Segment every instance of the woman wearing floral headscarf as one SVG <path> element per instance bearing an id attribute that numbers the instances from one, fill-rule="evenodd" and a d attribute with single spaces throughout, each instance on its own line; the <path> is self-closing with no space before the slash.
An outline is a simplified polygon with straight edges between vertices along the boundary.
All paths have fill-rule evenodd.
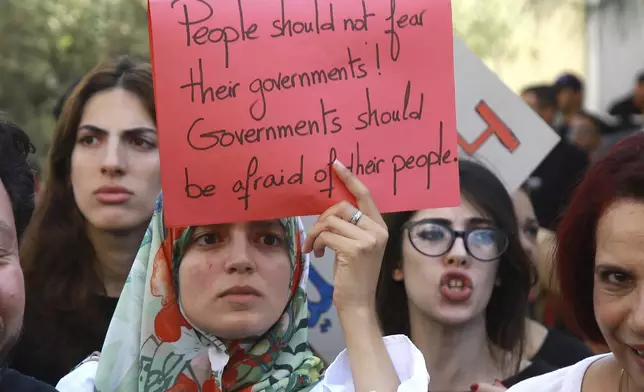
<path id="1" fill-rule="evenodd" d="M 311 229 L 304 242 L 298 218 L 171 229 L 164 228 L 161 197 L 122 294 L 100 355 L 87 360 L 58 384 L 58 391 L 139 392 L 163 391 L 180 392 L 250 391 L 255 392 L 334 391 L 426 391 L 429 381 L 421 353 L 403 336 L 381 337 L 375 313 L 375 290 L 387 235 L 386 226 L 366 187 L 340 163 L 335 164 L 336 173 L 357 199 L 358 209 L 345 201 L 328 209 Z M 311 353 L 307 338 L 307 307 L 305 284 L 308 273 L 308 260 L 301 251 L 321 253 L 328 247 L 336 252 L 334 300 L 348 348 L 330 366 L 322 380 L 323 363 Z"/>

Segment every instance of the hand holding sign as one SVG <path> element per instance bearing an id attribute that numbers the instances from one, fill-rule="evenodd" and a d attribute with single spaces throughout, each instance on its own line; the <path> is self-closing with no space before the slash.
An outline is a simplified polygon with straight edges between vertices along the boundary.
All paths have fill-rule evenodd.
<path id="1" fill-rule="evenodd" d="M 303 247 L 304 252 L 314 251 L 319 258 L 327 246 L 335 252 L 333 302 L 339 313 L 361 309 L 373 309 L 377 283 L 385 247 L 388 239 L 387 227 L 367 187 L 350 171 L 337 160 L 334 164 L 334 169 L 343 183 L 355 198 L 357 202 L 357 208 L 346 201 L 338 203 L 325 211 L 309 231 Z"/>
<path id="2" fill-rule="evenodd" d="M 164 195 L 166 199 L 166 222 L 169 226 L 208 224 L 317 214 L 351 194 L 339 184 L 331 164 L 338 158 L 369 187 L 384 212 L 455 205 L 459 200 L 454 98 L 451 14 L 449 0 L 376 0 L 364 1 L 318 0 L 149 0 L 150 26 Z"/>

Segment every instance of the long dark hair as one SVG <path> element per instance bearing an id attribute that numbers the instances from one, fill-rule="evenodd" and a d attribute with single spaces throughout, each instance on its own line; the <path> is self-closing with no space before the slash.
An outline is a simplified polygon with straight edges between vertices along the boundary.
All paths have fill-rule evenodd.
<path id="1" fill-rule="evenodd" d="M 65 103 L 55 130 L 48 157 L 46 178 L 32 219 L 24 235 L 20 251 L 25 278 L 27 297 L 26 322 L 31 319 L 44 320 L 62 319 L 61 314 L 73 313 L 78 320 L 65 319 L 65 323 L 77 327 L 78 339 L 83 338 L 92 327 L 92 318 L 95 313 L 91 303 L 93 295 L 104 294 L 104 286 L 95 265 L 96 254 L 86 232 L 86 220 L 77 206 L 70 182 L 71 156 L 76 143 L 77 131 L 86 103 L 96 93 L 118 87 L 135 94 L 141 101 L 152 119 L 156 118 L 151 67 L 146 63 L 141 63 L 125 57 L 100 64 L 83 78 L 74 88 Z M 51 328 L 47 324 L 37 328 Z M 47 346 L 56 342 L 42 342 Z"/>
<path id="2" fill-rule="evenodd" d="M 501 257 L 497 275 L 501 283 L 494 288 L 485 315 L 487 334 L 490 342 L 506 351 L 516 353 L 517 358 L 521 358 L 523 351 L 523 340 L 528 297 L 531 285 L 536 276 L 536 272 L 520 243 L 516 216 L 511 198 L 501 181 L 488 169 L 472 161 L 460 161 L 459 166 L 461 195 L 494 221 L 495 225 L 507 235 L 509 240 L 508 249 Z M 399 267 L 402 259 L 403 232 L 401 228 L 414 215 L 415 211 L 392 213 L 385 216 L 389 231 L 389 238 L 381 269 L 377 294 L 377 314 L 385 334 L 404 334 L 411 337 L 408 301 L 404 281 L 398 282 L 393 279 L 393 271 Z"/>

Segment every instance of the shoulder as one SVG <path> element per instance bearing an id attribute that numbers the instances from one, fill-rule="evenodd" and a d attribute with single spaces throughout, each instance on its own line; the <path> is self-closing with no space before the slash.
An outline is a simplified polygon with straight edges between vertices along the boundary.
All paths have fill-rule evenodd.
<path id="1" fill-rule="evenodd" d="M 507 392 L 531 392 L 535 391 L 546 392 L 580 392 L 583 379 L 587 369 L 596 361 L 611 354 L 603 354 L 585 359 L 571 366 L 564 368 L 526 380 L 510 388 Z"/>
<path id="2" fill-rule="evenodd" d="M 61 379 L 56 386 L 56 389 L 60 392 L 94 392 L 94 384 L 98 367 L 98 356 L 94 354 L 82 363 L 71 372 Z"/>
<path id="3" fill-rule="evenodd" d="M 9 369 L 4 374 L 0 375 L 0 392 L 10 392 L 14 391 L 29 392 L 56 392 L 54 387 L 28 376 L 23 375 L 18 372 Z"/>

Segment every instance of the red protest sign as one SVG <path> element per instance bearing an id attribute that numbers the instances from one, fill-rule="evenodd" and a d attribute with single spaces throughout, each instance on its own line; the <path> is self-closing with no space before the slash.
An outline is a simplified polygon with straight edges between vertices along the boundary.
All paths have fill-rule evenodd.
<path id="1" fill-rule="evenodd" d="M 318 0 L 149 0 L 150 40 L 154 74 L 166 224 L 173 226 L 256 220 L 288 216 L 318 214 L 331 205 L 350 196 L 333 173 L 331 163 L 338 158 L 369 186 L 382 212 L 387 212 L 455 205 L 459 204 L 457 135 L 455 129 L 452 25 L 449 0 L 374 0 L 364 1 Z"/>

